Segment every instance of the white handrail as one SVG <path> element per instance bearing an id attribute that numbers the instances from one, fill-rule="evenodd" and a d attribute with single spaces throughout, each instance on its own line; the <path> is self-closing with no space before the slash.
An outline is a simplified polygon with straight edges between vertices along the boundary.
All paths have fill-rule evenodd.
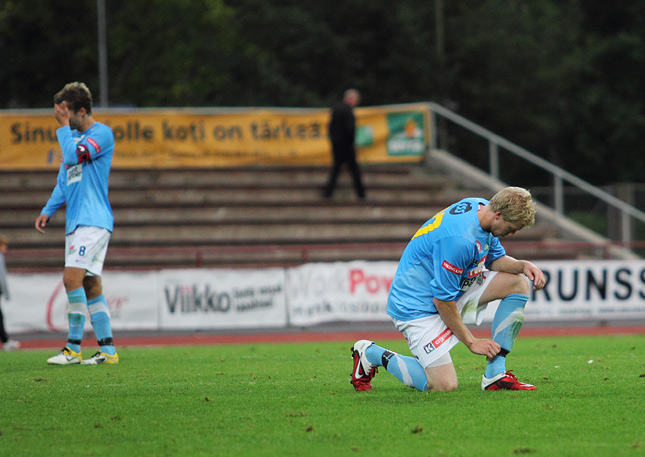
<path id="1" fill-rule="evenodd" d="M 554 177 L 554 193 L 555 209 L 559 214 L 563 214 L 563 191 L 562 180 L 566 181 L 621 211 L 623 224 L 622 235 L 622 242 L 631 242 L 631 237 L 626 223 L 628 215 L 645 223 L 645 212 L 642 211 L 568 172 L 521 147 L 497 135 L 483 127 L 444 107 L 433 102 L 428 102 L 432 118 L 437 115 L 442 116 L 470 131 L 489 140 L 489 146 L 491 175 L 497 179 L 499 167 L 498 162 L 498 147 L 502 147 L 517 156 L 551 173 Z M 437 125 L 436 120 L 432 119 L 431 124 Z"/>

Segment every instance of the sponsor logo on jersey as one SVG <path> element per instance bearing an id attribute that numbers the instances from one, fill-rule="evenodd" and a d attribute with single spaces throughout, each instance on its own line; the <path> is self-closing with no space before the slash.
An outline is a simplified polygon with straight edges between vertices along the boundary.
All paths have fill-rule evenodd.
<path id="1" fill-rule="evenodd" d="M 478 252 L 481 252 L 482 250 L 482 246 L 480 242 L 478 241 L 476 241 L 476 245 Z"/>
<path id="2" fill-rule="evenodd" d="M 458 202 L 458 203 L 454 205 L 452 209 L 450 210 L 450 214 L 457 215 L 464 214 L 472 210 L 472 206 L 470 202 Z"/>
<path id="3" fill-rule="evenodd" d="M 477 265 L 472 271 L 471 269 L 468 273 L 468 278 L 472 278 L 478 275 L 482 272 L 484 268 L 485 262 L 487 256 L 484 256 L 482 259 L 477 262 L 475 259 L 474 263 Z"/>
<path id="4" fill-rule="evenodd" d="M 67 183 L 68 185 L 82 180 L 82 174 L 83 170 L 82 168 L 82 164 L 78 164 L 67 169 Z"/>
<path id="5" fill-rule="evenodd" d="M 485 266 L 486 255 L 480 261 L 474 260 L 473 263 L 477 266 L 469 271 L 466 278 L 461 282 L 460 286 L 460 290 L 465 291 L 476 281 L 481 284 L 483 280 L 482 277 L 485 270 Z"/>
<path id="6" fill-rule="evenodd" d="M 101 149 L 100 148 L 99 144 L 95 140 L 90 137 L 88 137 L 87 140 L 88 143 L 93 146 L 97 153 L 99 153 Z"/>
<path id="7" fill-rule="evenodd" d="M 455 266 L 449 263 L 448 261 L 444 260 L 442 263 L 442 267 L 451 272 L 459 275 L 463 274 L 463 269 Z"/>

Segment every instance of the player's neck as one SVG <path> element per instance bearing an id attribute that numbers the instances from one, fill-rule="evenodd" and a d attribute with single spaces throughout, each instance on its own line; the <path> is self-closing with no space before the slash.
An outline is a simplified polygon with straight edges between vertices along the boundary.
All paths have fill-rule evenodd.
<path id="1" fill-rule="evenodd" d="M 494 215 L 494 213 L 492 213 L 487 205 L 480 205 L 478 209 L 477 214 L 481 228 L 486 232 L 490 232 Z"/>
<path id="2" fill-rule="evenodd" d="M 79 133 L 84 133 L 96 123 L 92 116 L 88 115 L 88 116 L 84 117 L 81 122 L 81 128 L 79 129 Z"/>

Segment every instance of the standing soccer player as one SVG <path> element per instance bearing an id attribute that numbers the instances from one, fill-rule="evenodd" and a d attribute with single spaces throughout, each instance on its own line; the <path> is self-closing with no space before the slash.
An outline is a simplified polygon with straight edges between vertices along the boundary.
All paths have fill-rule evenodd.
<path id="1" fill-rule="evenodd" d="M 534 386 L 519 381 L 506 367 L 506 357 L 511 350 L 524 319 L 524 308 L 529 298 L 530 280 L 537 291 L 546 284 L 544 273 L 530 262 L 508 257 L 498 238 L 511 237 L 518 231 L 534 224 L 535 210 L 531 195 L 527 190 L 517 187 L 508 187 L 499 192 L 489 201 L 479 198 L 466 198 L 441 211 L 423 225 L 413 237 L 404 251 L 390 289 L 387 311 L 397 328 L 405 336 L 414 357 L 403 356 L 378 346 L 369 340 L 358 340 L 352 348 L 354 363 L 351 382 L 357 391 L 371 390 L 371 382 L 377 367 L 382 366 L 404 384 L 422 391 L 452 391 L 458 388 L 457 376 L 449 351 L 461 340 L 473 353 L 485 356 L 488 361 L 481 385 L 482 390 L 535 390 Z M 487 303 L 501 299 L 492 324 L 492 339 L 476 339 L 465 324 L 481 324 Z"/>
<path id="2" fill-rule="evenodd" d="M 113 215 L 108 199 L 108 180 L 114 149 L 114 137 L 110 127 L 94 120 L 92 116 L 92 95 L 87 86 L 79 81 L 68 84 L 54 96 L 54 114 L 60 125 L 56 132 L 63 158 L 59 171 L 56 185 L 48 201 L 35 223 L 35 228 L 42 233 L 56 210 L 66 203 L 66 254 L 63 280 L 69 303 L 68 316 L 69 322 L 68 339 L 64 348 L 56 355 L 48 359 L 48 363 L 53 365 L 118 363 L 119 359 L 114 347 L 110 318 L 110 312 L 102 290 L 101 275 L 109 241 L 113 228 Z M 90 358 L 83 361 L 81 354 L 81 345 L 87 309 L 89 312 L 100 350 Z"/>

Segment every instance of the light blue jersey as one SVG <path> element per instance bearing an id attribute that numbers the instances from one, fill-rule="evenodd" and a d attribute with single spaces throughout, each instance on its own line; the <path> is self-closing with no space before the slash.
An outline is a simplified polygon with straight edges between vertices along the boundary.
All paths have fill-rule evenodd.
<path id="1" fill-rule="evenodd" d="M 66 235 L 72 233 L 80 226 L 90 226 L 103 228 L 113 232 L 113 216 L 111 207 L 108 200 L 108 181 L 114 149 L 114 139 L 112 130 L 107 125 L 96 122 L 86 131 L 80 134 L 77 130 L 73 130 L 68 126 L 63 126 L 56 131 L 63 158 L 58 175 L 57 184 L 41 213 L 51 216 L 65 203 L 66 207 Z M 89 159 L 83 159 L 78 156 L 89 154 Z"/>
<path id="2" fill-rule="evenodd" d="M 404 251 L 390 289 L 387 310 L 388 315 L 402 321 L 409 321 L 438 313 L 433 303 L 433 297 L 445 301 L 457 300 L 474 281 L 481 280 L 481 272 L 493 261 L 505 255 L 505 251 L 497 238 L 482 229 L 477 214 L 479 205 L 486 205 L 489 201 L 479 198 L 466 198 L 452 205 L 437 214 L 423 225 L 413 237 Z"/>

